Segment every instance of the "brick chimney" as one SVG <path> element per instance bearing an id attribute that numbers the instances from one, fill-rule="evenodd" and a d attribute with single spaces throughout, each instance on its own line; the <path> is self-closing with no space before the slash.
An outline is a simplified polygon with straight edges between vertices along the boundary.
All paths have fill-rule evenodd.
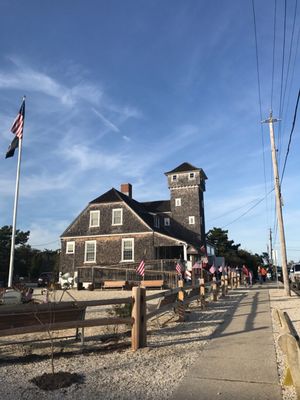
<path id="1" fill-rule="evenodd" d="M 127 195 L 131 200 L 132 198 L 132 185 L 129 183 L 125 183 L 127 184 L 121 184 L 121 190 L 120 190 L 123 194 Z"/>

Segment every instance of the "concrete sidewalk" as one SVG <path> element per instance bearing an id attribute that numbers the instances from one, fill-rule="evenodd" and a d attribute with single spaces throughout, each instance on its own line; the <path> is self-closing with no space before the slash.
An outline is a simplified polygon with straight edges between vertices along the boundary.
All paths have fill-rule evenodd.
<path id="1" fill-rule="evenodd" d="M 233 315 L 226 320 L 216 331 L 212 339 L 196 361 L 188 371 L 180 386 L 173 395 L 172 400 L 211 400 L 215 399 L 226 400 L 267 400 L 282 400 L 281 390 L 277 370 L 277 364 L 273 338 L 272 326 L 268 288 L 273 287 L 269 285 L 256 286 L 245 292 L 246 296 L 240 302 Z"/>

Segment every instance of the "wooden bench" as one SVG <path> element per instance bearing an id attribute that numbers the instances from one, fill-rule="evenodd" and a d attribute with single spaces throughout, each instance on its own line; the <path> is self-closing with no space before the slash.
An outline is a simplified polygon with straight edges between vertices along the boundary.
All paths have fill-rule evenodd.
<path id="1" fill-rule="evenodd" d="M 31 303 L 16 305 L 0 305 L 0 337 L 39 332 L 45 332 L 57 330 L 62 330 L 71 328 L 76 327 L 76 333 L 75 337 L 78 339 L 79 335 L 78 328 L 76 325 L 76 321 L 84 321 L 85 315 L 86 307 L 80 306 L 73 302 L 66 302 L 58 303 L 50 302 L 52 303 L 38 304 Z M 82 331 L 82 342 L 83 340 L 83 329 Z"/>
<path id="2" fill-rule="evenodd" d="M 103 289 L 119 289 L 121 288 L 123 290 L 127 288 L 128 286 L 128 281 L 115 281 L 111 280 L 109 281 L 104 281 L 101 287 Z"/>
<path id="3" fill-rule="evenodd" d="M 165 281 L 163 280 L 144 280 L 140 282 L 140 284 L 141 286 L 147 288 L 158 288 L 163 289 L 165 285 Z"/>

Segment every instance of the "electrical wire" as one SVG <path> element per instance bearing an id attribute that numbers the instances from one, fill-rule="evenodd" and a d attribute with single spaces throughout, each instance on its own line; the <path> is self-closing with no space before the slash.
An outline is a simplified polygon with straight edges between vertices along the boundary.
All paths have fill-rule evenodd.
<path id="1" fill-rule="evenodd" d="M 291 132 L 290 133 L 288 145 L 286 154 L 283 168 L 281 177 L 280 184 L 281 186 L 283 179 L 285 170 L 288 156 L 290 148 L 292 137 L 294 131 L 297 115 L 299 100 L 300 95 L 300 91 L 299 89 L 295 108 L 294 115 Z"/>
<path id="2" fill-rule="evenodd" d="M 287 70 L 285 84 L 283 96 L 283 103 L 282 107 L 284 110 L 284 107 L 286 92 L 288 81 L 289 76 L 290 66 L 292 51 L 293 44 L 294 38 L 295 25 L 297 12 L 298 0 L 296 0 L 295 5 L 292 30 L 291 36 L 291 40 L 290 43 L 288 61 L 287 66 Z"/>
<path id="3" fill-rule="evenodd" d="M 274 76 L 275 60 L 275 56 L 276 38 L 276 26 L 277 8 L 277 0 L 275 0 L 274 9 L 274 25 L 273 34 L 273 51 L 272 70 L 272 75 L 271 94 L 271 111 L 273 108 L 273 98 L 274 80 Z"/>
<path id="4" fill-rule="evenodd" d="M 57 239 L 57 240 L 45 243 L 39 244 L 30 244 L 31 247 L 37 247 L 44 246 L 50 244 L 56 243 L 60 241 Z"/>
<path id="5" fill-rule="evenodd" d="M 259 199 L 255 199 L 243 205 L 230 211 L 218 216 L 214 218 L 210 219 L 210 222 L 228 215 L 233 213 L 241 209 L 254 202 L 258 200 Z"/>
<path id="6" fill-rule="evenodd" d="M 287 0 L 285 0 L 284 3 L 284 17 L 283 32 L 283 36 L 282 57 L 281 76 L 280 91 L 279 112 L 279 119 L 282 120 L 283 97 L 283 86 L 284 74 L 285 56 L 286 32 L 286 28 Z M 278 163 L 280 166 L 281 146 L 281 121 L 279 121 L 279 126 L 277 139 L 278 145 Z"/>
<path id="7" fill-rule="evenodd" d="M 259 107 L 260 117 L 260 121 L 264 120 L 263 119 L 262 114 L 261 88 L 260 76 L 259 69 L 258 44 L 257 35 L 257 27 L 256 20 L 255 7 L 254 0 L 252 0 L 253 24 L 254 26 L 255 48 L 256 56 L 256 67 L 257 75 L 258 93 Z M 266 205 L 265 203 L 266 209 L 266 222 L 268 226 L 268 216 L 269 214 L 268 209 L 267 188 L 266 171 L 265 150 L 264 138 L 263 131 L 263 127 L 260 123 L 261 129 L 262 153 L 263 157 L 263 169 L 264 179 L 265 193 Z"/>
<path id="8" fill-rule="evenodd" d="M 246 211 L 238 217 L 229 223 L 223 226 L 222 229 L 223 229 L 228 226 L 237 221 L 247 214 L 253 209 L 257 206 L 264 200 L 265 200 L 265 196 L 262 198 L 256 203 Z M 274 187 L 268 194 L 267 192 L 267 196 L 272 192 L 274 191 Z"/>

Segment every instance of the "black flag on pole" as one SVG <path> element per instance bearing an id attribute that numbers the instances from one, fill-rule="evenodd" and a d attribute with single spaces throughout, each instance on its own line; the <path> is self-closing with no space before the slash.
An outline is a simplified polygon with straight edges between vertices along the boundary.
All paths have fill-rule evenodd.
<path id="1" fill-rule="evenodd" d="M 24 98 L 21 105 L 19 112 L 12 126 L 11 131 L 15 136 L 10 145 L 6 154 L 6 158 L 13 157 L 14 155 L 15 149 L 18 148 L 19 143 L 19 139 L 22 138 L 23 132 L 24 123 L 25 115 L 25 98 Z"/>

